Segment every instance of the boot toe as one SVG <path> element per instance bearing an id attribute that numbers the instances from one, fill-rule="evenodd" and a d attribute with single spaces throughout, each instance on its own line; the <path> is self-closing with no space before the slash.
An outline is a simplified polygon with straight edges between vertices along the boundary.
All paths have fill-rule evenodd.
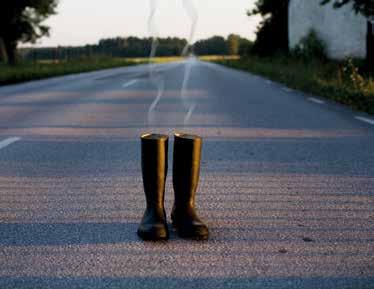
<path id="1" fill-rule="evenodd" d="M 200 224 L 195 224 L 191 226 L 190 233 L 190 238 L 197 240 L 207 240 L 209 237 L 209 232 L 208 227 L 204 224 L 198 223 Z"/>
<path id="2" fill-rule="evenodd" d="M 139 237 L 146 241 L 151 241 L 166 240 L 170 237 L 169 236 L 168 230 L 166 225 L 161 223 L 159 224 L 144 224 L 139 227 L 138 232 L 137 232 Z"/>
<path id="3" fill-rule="evenodd" d="M 209 230 L 207 226 L 203 223 L 199 222 L 192 222 L 190 223 L 186 223 L 182 224 L 180 223 L 175 226 L 177 231 L 178 235 L 183 238 L 197 240 L 207 240 L 209 237 Z"/>

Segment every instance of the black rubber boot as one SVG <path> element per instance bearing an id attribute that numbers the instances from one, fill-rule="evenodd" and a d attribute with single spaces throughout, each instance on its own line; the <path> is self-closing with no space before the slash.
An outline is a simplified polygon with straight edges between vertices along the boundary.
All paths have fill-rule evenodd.
<path id="1" fill-rule="evenodd" d="M 140 225 L 138 229 L 138 236 L 144 240 L 152 241 L 163 240 L 167 240 L 169 237 L 164 206 L 165 182 L 167 174 L 168 154 L 168 136 L 164 135 L 146 134 L 141 136 L 141 159 L 143 182 L 146 200 L 146 209 Z"/>
<path id="2" fill-rule="evenodd" d="M 202 140 L 200 137 L 192 135 L 182 134 L 175 134 L 174 139 L 173 168 L 173 189 L 174 187 L 175 200 L 171 216 L 174 227 L 180 237 L 198 240 L 206 240 L 209 236 L 209 232 L 208 228 L 200 219 L 197 215 L 195 208 L 195 196 L 199 180 Z"/>

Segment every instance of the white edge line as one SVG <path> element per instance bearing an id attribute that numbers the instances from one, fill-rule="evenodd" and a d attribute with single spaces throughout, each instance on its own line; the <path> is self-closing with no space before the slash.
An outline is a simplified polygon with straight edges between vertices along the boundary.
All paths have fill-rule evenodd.
<path id="1" fill-rule="evenodd" d="M 8 146 L 16 142 L 21 140 L 21 138 L 17 137 L 13 137 L 6 139 L 0 142 L 0 150 L 3 149 Z"/>
<path id="2" fill-rule="evenodd" d="M 129 87 L 133 85 L 139 81 L 138 79 L 134 79 L 134 80 L 129 81 L 122 85 L 123 88 L 125 88 Z"/>
<path id="3" fill-rule="evenodd" d="M 324 104 L 325 102 L 319 99 L 312 97 L 308 98 L 309 101 L 319 104 Z"/>
<path id="4" fill-rule="evenodd" d="M 282 90 L 286 92 L 293 92 L 293 90 L 287 87 L 283 87 Z"/>
<path id="5" fill-rule="evenodd" d="M 372 119 L 367 118 L 358 116 L 355 116 L 355 119 L 368 123 L 372 125 L 374 125 L 374 120 Z"/>

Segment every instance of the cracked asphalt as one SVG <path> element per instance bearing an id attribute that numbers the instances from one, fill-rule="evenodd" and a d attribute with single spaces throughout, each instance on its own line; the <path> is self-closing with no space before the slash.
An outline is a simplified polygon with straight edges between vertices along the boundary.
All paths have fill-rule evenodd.
<path id="1" fill-rule="evenodd" d="M 12 138 L 12 143 L 0 148 L 0 289 L 59 288 L 179 288 L 327 288 L 374 288 L 374 126 L 358 120 L 356 116 L 371 117 L 328 101 L 318 103 L 310 101 L 309 96 L 257 76 L 192 59 L 189 63 L 193 69 L 185 94 L 181 94 L 186 61 L 152 66 L 154 78 L 150 78 L 148 65 L 108 70 L 56 78 L 0 88 L 0 144 Z M 145 206 L 140 167 L 140 134 L 145 132 L 166 133 L 170 135 L 169 152 L 171 169 L 172 133 L 187 132 L 201 135 L 204 139 L 201 178 L 197 198 L 198 212 L 211 228 L 210 241 L 200 242 L 179 239 L 173 231 L 169 242 L 142 242 L 135 234 Z M 166 209 L 169 216 L 173 198 L 170 168 L 166 190 Z M 147 112 L 158 94 L 159 82 L 164 82 L 165 90 L 152 113 Z"/>

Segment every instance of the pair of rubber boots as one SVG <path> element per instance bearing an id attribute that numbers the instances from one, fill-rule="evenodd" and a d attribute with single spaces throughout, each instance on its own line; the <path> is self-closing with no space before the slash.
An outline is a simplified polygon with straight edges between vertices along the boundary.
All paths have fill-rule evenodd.
<path id="1" fill-rule="evenodd" d="M 208 228 L 200 219 L 197 215 L 195 208 L 195 196 L 199 180 L 202 140 L 199 136 L 183 134 L 175 134 L 173 157 L 173 184 L 175 199 L 171 215 L 172 223 L 179 236 L 183 238 L 198 240 L 206 240 L 209 236 L 209 232 Z M 169 236 L 164 205 L 165 184 L 168 166 L 168 136 L 164 135 L 150 134 L 141 135 L 141 158 L 143 182 L 146 200 L 146 209 L 140 225 L 138 229 L 138 236 L 144 240 L 152 241 L 163 240 L 167 240 Z"/>

